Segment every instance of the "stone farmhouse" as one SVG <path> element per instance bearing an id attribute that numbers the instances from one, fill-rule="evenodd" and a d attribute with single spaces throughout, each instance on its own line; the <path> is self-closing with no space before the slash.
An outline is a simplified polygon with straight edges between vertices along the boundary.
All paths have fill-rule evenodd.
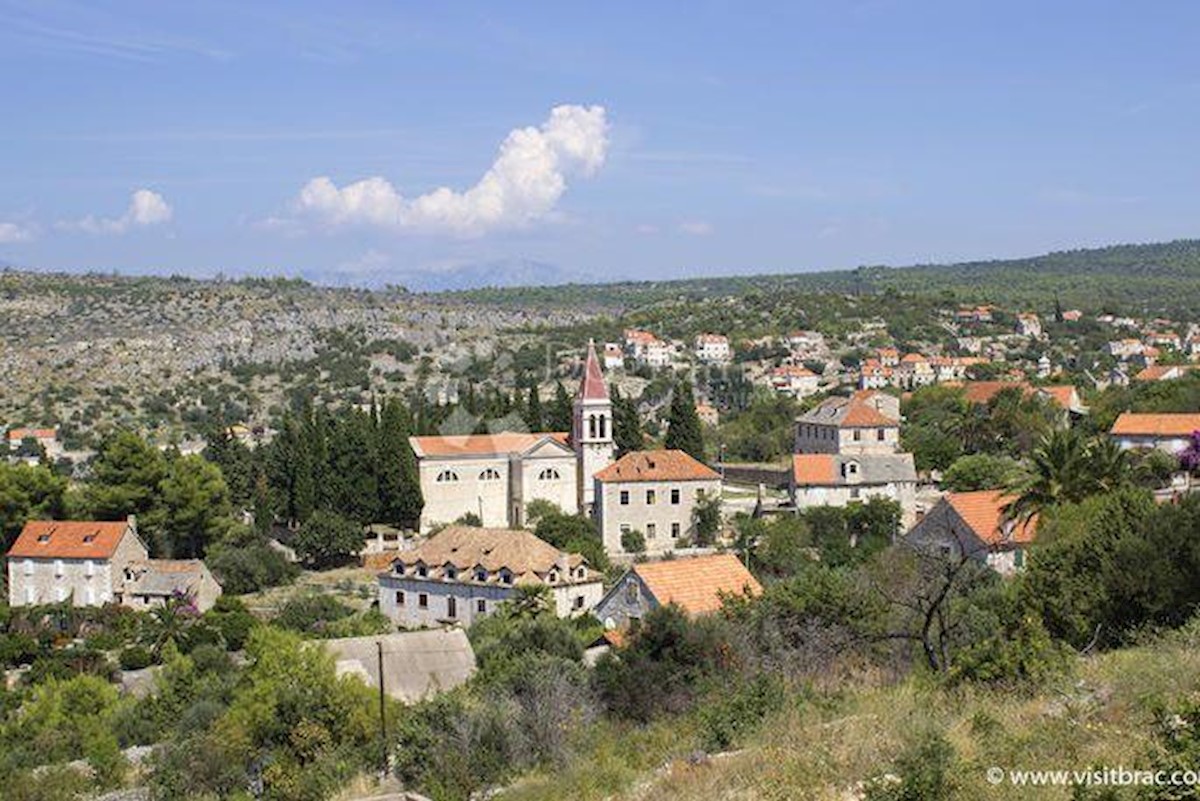
<path id="1" fill-rule="evenodd" d="M 498 605 L 513 598 L 519 585 L 542 585 L 550 589 L 556 614 L 562 617 L 580 615 L 593 608 L 603 594 L 601 577 L 580 554 L 562 552 L 527 531 L 454 526 L 438 532 L 416 548 L 398 553 L 388 571 L 378 574 L 380 612 L 404 628 L 435 627 L 448 624 L 470 625 L 476 620 L 494 612 Z"/>
<path id="2" fill-rule="evenodd" d="M 732 357 L 732 351 L 729 340 L 725 335 L 705 333 L 695 337 L 694 344 L 694 350 L 698 361 L 705 364 L 727 364 Z"/>
<path id="3" fill-rule="evenodd" d="M 615 450 L 612 427 L 612 406 L 594 346 L 589 343 L 582 381 L 573 404 L 573 432 L 524 433 L 518 432 L 457 436 L 415 436 L 409 440 L 417 460 L 421 488 L 425 501 L 420 527 L 422 532 L 462 519 L 467 514 L 477 515 L 484 527 L 515 528 L 522 526 L 528 503 L 538 499 L 549 501 L 568 513 L 589 513 L 593 503 L 593 475 L 612 462 Z"/>
<path id="4" fill-rule="evenodd" d="M 637 625 L 651 610 L 673 603 L 690 616 L 699 616 L 720 610 L 725 596 L 758 596 L 763 590 L 759 583 L 733 554 L 724 553 L 697 557 L 634 564 L 610 589 L 596 607 L 595 614 L 608 630 L 622 630 Z"/>
<path id="5" fill-rule="evenodd" d="M 117 522 L 79 521 L 28 521 L 7 555 L 9 600 L 11 606 L 37 605 L 69 601 L 76 606 L 97 606 L 112 602 L 140 610 L 161 605 L 173 597 L 188 597 L 201 612 L 211 608 L 221 593 L 221 587 L 201 560 L 174 560 L 150 559 L 146 547 L 137 535 L 136 521 L 132 518 Z"/>
<path id="6" fill-rule="evenodd" d="M 1002 575 L 1010 575 L 1024 566 L 1026 551 L 1035 538 L 1038 522 L 1036 515 L 1026 522 L 1015 521 L 1006 514 L 1005 507 L 1015 499 L 997 489 L 970 492 L 948 493 L 904 536 L 908 543 L 924 551 L 955 559 L 964 555 L 985 563 Z"/>
<path id="7" fill-rule="evenodd" d="M 643 533 L 647 555 L 660 555 L 688 545 L 695 534 L 694 514 L 697 507 L 704 499 L 720 498 L 721 479 L 718 473 L 683 451 L 675 450 L 632 451 L 595 475 L 596 495 L 595 515 L 605 549 L 611 554 L 623 554 L 622 535 L 634 531 Z"/>

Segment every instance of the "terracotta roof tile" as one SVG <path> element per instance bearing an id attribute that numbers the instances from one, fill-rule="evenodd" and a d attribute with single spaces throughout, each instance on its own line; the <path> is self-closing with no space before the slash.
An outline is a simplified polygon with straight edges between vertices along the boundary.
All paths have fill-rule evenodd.
<path id="1" fill-rule="evenodd" d="M 659 603 L 665 605 L 674 603 L 689 615 L 700 615 L 718 610 L 721 606 L 721 594 L 748 595 L 761 595 L 762 587 L 736 557 L 731 554 L 714 555 L 637 564 L 632 569 Z"/>
<path id="2" fill-rule="evenodd" d="M 595 474 L 597 480 L 611 482 L 714 480 L 719 478 L 719 474 L 682 450 L 651 450 L 630 452 L 617 461 Z"/>
<path id="3" fill-rule="evenodd" d="M 981 540 L 989 545 L 1000 545 L 1008 543 L 1027 544 L 1034 540 L 1038 522 L 1036 515 L 1018 527 L 1006 518 L 1003 509 L 1016 498 L 997 489 L 971 492 L 950 493 L 945 496 L 945 500 Z"/>
<path id="4" fill-rule="evenodd" d="M 503 455 L 525 452 L 543 440 L 548 438 L 564 445 L 568 444 L 569 435 L 564 432 L 540 433 L 500 432 L 493 434 L 483 434 L 440 436 L 422 436 L 410 437 L 410 443 L 418 456 L 470 456 Z"/>
<path id="5" fill-rule="evenodd" d="M 6 556 L 10 558 L 87 559 L 103 560 L 111 557 L 130 525 L 127 521 L 110 522 L 88 521 L 28 521 Z"/>
<path id="6" fill-rule="evenodd" d="M 793 477 L 796 484 L 801 485 L 830 485 L 835 483 L 836 473 L 833 454 L 793 454 Z"/>
<path id="7" fill-rule="evenodd" d="M 493 572 L 505 567 L 516 576 L 536 580 L 536 575 L 546 573 L 565 562 L 570 568 L 586 562 L 582 556 L 561 551 L 527 531 L 463 526 L 450 526 L 432 536 L 418 547 L 400 552 L 393 559 L 410 566 L 419 562 L 431 567 L 439 567 L 449 564 L 464 572 L 478 565 Z M 564 584 L 570 577 L 564 576 Z"/>
<path id="8" fill-rule="evenodd" d="M 1200 413 L 1139 413 L 1125 412 L 1118 416 L 1111 430 L 1111 434 L 1121 436 L 1149 436 L 1186 437 L 1200 429 Z"/>

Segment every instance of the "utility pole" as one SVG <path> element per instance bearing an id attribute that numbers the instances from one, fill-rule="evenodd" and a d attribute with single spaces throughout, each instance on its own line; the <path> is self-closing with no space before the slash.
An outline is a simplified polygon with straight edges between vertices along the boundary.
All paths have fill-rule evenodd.
<path id="1" fill-rule="evenodd" d="M 382 641 L 376 641 L 377 649 L 379 684 L 379 706 L 381 741 L 381 777 L 385 780 L 388 774 L 388 755 L 387 736 L 385 690 L 385 680 Z"/>

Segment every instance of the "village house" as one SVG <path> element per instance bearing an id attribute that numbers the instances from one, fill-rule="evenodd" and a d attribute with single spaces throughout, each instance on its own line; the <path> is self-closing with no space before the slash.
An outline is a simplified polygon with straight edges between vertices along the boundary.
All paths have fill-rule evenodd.
<path id="1" fill-rule="evenodd" d="M 701 402 L 696 404 L 695 408 L 697 416 L 701 423 L 710 426 L 717 426 L 719 423 L 719 413 L 717 409 L 710 404 Z"/>
<path id="2" fill-rule="evenodd" d="M 1109 341 L 1106 345 L 1106 352 L 1114 358 L 1121 359 L 1127 359 L 1142 353 L 1145 347 L 1140 340 L 1132 338 L 1125 338 L 1125 339 Z"/>
<path id="3" fill-rule="evenodd" d="M 27 442 L 32 442 L 44 450 L 47 457 L 51 459 L 56 459 L 63 455 L 63 449 L 59 440 L 57 429 L 49 428 L 10 428 L 6 434 L 6 442 L 10 453 L 15 453 Z"/>
<path id="4" fill-rule="evenodd" d="M 903 356 L 893 373 L 893 384 L 900 388 L 910 390 L 936 383 L 936 373 L 933 366 L 928 358 L 922 354 L 916 353 L 908 353 Z"/>
<path id="5" fill-rule="evenodd" d="M 772 369 L 769 374 L 770 387 L 777 392 L 797 398 L 806 397 L 819 391 L 820 376 L 802 365 L 782 365 Z"/>
<path id="6" fill-rule="evenodd" d="M 694 350 L 698 361 L 705 364 L 715 365 L 726 364 L 732 359 L 732 352 L 729 340 L 726 336 L 708 333 L 697 335 L 694 342 Z"/>
<path id="7" fill-rule="evenodd" d="M 1194 365 L 1154 365 L 1144 368 L 1133 376 L 1134 380 L 1147 382 L 1173 380 L 1181 378 L 1193 369 Z"/>
<path id="8" fill-rule="evenodd" d="M 1158 348 L 1170 348 L 1176 350 L 1182 350 L 1183 346 L 1182 340 L 1176 332 L 1168 330 L 1166 331 L 1154 332 L 1146 336 L 1144 341 L 1148 345 Z"/>
<path id="9" fill-rule="evenodd" d="M 812 355 L 823 351 L 827 348 L 824 335 L 817 331 L 811 330 L 797 330 L 789 333 L 785 339 L 788 347 L 793 353 L 802 356 Z"/>
<path id="10" fill-rule="evenodd" d="M 1006 513 L 1006 508 L 1015 498 L 998 490 L 984 490 L 971 492 L 948 493 L 905 535 L 906 541 L 918 549 L 950 559 L 958 559 L 964 556 L 983 562 L 1002 575 L 1010 575 L 1024 566 L 1026 551 L 1035 538 L 1038 520 L 1036 515 L 1024 522 L 1015 521 Z"/>
<path id="11" fill-rule="evenodd" d="M 1200 413 L 1142 413 L 1124 412 L 1118 416 L 1110 431 L 1110 435 L 1123 449 L 1146 449 L 1155 448 L 1177 455 L 1189 447 L 1194 433 L 1200 430 Z"/>
<path id="12" fill-rule="evenodd" d="M 899 399 L 884 393 L 869 391 L 860 391 L 849 397 L 831 397 L 796 419 L 795 453 L 866 454 L 887 454 L 899 451 Z"/>
<path id="13" fill-rule="evenodd" d="M 1042 336 L 1043 331 L 1039 316 L 1033 313 L 1018 313 L 1016 316 L 1015 331 L 1018 335 L 1033 338 L 1038 338 Z"/>
<path id="14" fill-rule="evenodd" d="M 620 631 L 637 625 L 653 609 L 673 604 L 689 616 L 694 617 L 712 613 L 721 608 L 725 597 L 759 596 L 762 592 L 761 585 L 733 554 L 725 553 L 712 555 L 634 564 L 610 589 L 596 607 L 595 616 L 602 621 L 606 629 Z"/>
<path id="15" fill-rule="evenodd" d="M 549 587 L 555 613 L 561 617 L 578 616 L 593 608 L 602 596 L 601 575 L 592 569 L 582 555 L 561 551 L 527 531 L 453 526 L 436 533 L 418 547 L 397 553 L 388 571 L 378 574 L 380 611 L 399 626 L 407 628 L 432 627 L 456 623 L 468 628 L 473 622 L 495 611 L 498 605 L 514 597 L 519 585 Z"/>
<path id="16" fill-rule="evenodd" d="M 1077 322 L 1081 320 L 1083 316 L 1082 310 L 1073 309 L 1062 312 L 1061 318 L 1065 322 Z"/>
<path id="17" fill-rule="evenodd" d="M 668 366 L 671 361 L 671 352 L 669 346 L 650 332 L 636 329 L 626 329 L 624 333 L 624 341 L 626 353 L 637 363 L 656 368 Z"/>
<path id="18" fill-rule="evenodd" d="M 961 323 L 974 323 L 991 322 L 993 318 L 991 306 L 977 306 L 972 308 L 962 308 L 955 312 L 955 320 Z"/>
<path id="19" fill-rule="evenodd" d="M 594 488 L 591 476 L 612 462 L 614 452 L 611 399 L 594 348 L 589 342 L 583 378 L 573 404 L 573 432 L 471 434 L 460 436 L 414 436 L 409 441 L 417 459 L 420 483 L 425 503 L 421 518 L 421 532 L 460 520 L 469 513 L 477 516 L 484 527 L 515 528 L 523 525 L 526 507 L 532 500 L 547 500 L 569 514 L 591 511 Z"/>
<path id="20" fill-rule="evenodd" d="M 137 609 L 154 608 L 174 597 L 188 597 L 201 612 L 209 609 L 221 594 L 221 587 L 201 560 L 172 560 L 150 559 L 146 547 L 137 534 L 135 518 L 114 522 L 88 521 L 28 521 L 7 554 L 9 603 L 12 607 L 69 602 L 76 606 L 97 606 L 114 603 Z"/>
<path id="21" fill-rule="evenodd" d="M 894 368 L 884 365 L 877 359 L 867 359 L 860 364 L 859 379 L 857 385 L 860 390 L 871 390 L 886 387 L 894 383 Z"/>
<path id="22" fill-rule="evenodd" d="M 624 353 L 620 344 L 611 342 L 604 345 L 604 351 L 603 366 L 605 371 L 610 371 L 623 368 L 624 364 Z"/>
<path id="23" fill-rule="evenodd" d="M 841 455 L 843 454 L 812 453 L 793 455 L 789 491 L 793 506 L 799 510 L 817 506 L 844 507 L 878 498 L 897 502 L 901 507 L 903 525 L 908 526 L 915 521 L 917 476 L 912 454 L 902 453 Z"/>
<path id="24" fill-rule="evenodd" d="M 636 530 L 644 536 L 646 554 L 662 554 L 689 545 L 695 536 L 695 509 L 707 499 L 720 499 L 721 483 L 719 474 L 683 451 L 675 450 L 632 451 L 596 474 L 596 518 L 605 549 L 611 554 L 623 554 L 622 535 Z"/>

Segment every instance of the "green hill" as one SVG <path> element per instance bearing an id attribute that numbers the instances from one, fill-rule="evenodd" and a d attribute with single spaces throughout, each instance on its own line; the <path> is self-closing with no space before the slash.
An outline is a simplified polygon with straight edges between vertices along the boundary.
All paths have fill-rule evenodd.
<path id="1" fill-rule="evenodd" d="M 649 282 L 622 282 L 609 284 L 477 289 L 453 293 L 447 296 L 478 302 L 523 306 L 575 306 L 635 309 L 668 299 L 701 299 L 756 293 L 768 295 L 827 292 L 869 294 L 891 291 L 906 293 L 948 293 L 961 300 L 1045 307 L 1057 295 L 1065 306 L 1192 318 L 1200 311 L 1200 240 L 1180 240 L 1167 243 L 1124 245 L 1057 252 L 1029 258 L 901 267 L 867 266 L 852 270 L 737 276 Z"/>

